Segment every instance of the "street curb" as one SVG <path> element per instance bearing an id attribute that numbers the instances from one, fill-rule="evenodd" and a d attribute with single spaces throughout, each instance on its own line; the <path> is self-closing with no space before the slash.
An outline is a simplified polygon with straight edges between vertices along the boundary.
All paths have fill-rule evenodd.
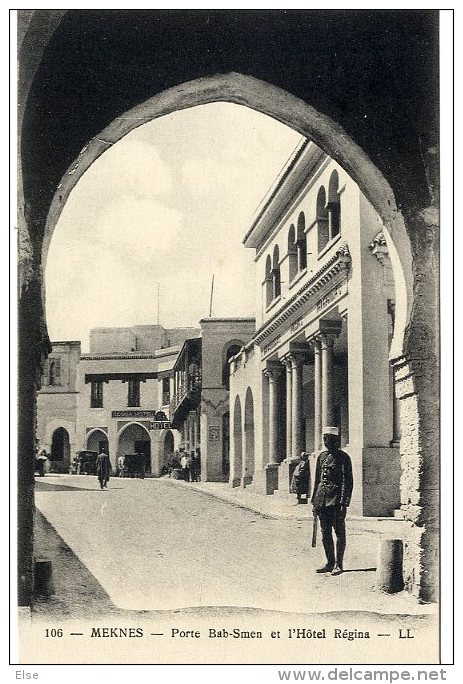
<path id="1" fill-rule="evenodd" d="M 278 520 L 294 520 L 298 522 L 310 522 L 314 519 L 310 513 L 303 515 L 293 515 L 267 511 L 250 502 L 245 502 L 219 491 L 211 491 L 191 483 L 187 483 L 181 480 L 175 480 L 171 478 L 164 477 L 158 478 L 154 481 L 166 483 L 170 486 L 193 490 L 200 493 L 223 501 L 235 506 L 255 513 L 267 518 Z M 399 535 L 406 521 L 396 518 L 366 518 L 362 516 L 354 515 L 349 515 L 347 519 L 352 523 L 357 524 L 361 531 L 373 533 L 378 532 L 377 525 L 382 523 L 393 524 Z"/>
<path id="2" fill-rule="evenodd" d="M 174 487 L 181 487 L 186 489 L 193 490 L 200 493 L 226 502 L 237 507 L 254 512 L 264 517 L 279 520 L 298 520 L 303 521 L 312 519 L 312 516 L 303 518 L 299 518 L 289 515 L 268 512 L 258 508 L 258 507 L 234 498 L 232 498 L 221 492 L 215 492 L 196 486 L 192 483 L 186 483 L 180 480 L 175 480 L 171 478 L 156 478 L 157 482 L 162 482 Z"/>

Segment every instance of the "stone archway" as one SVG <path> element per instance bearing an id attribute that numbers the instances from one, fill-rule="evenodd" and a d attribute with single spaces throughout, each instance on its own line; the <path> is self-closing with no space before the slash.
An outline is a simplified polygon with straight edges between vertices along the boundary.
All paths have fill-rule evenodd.
<path id="1" fill-rule="evenodd" d="M 143 453 L 145 457 L 144 462 L 146 474 L 151 473 L 151 443 L 150 434 L 146 427 L 137 422 L 130 422 L 123 426 L 118 432 L 116 442 L 116 452 L 115 456 L 116 462 L 119 457 L 128 454 Z"/>
<path id="2" fill-rule="evenodd" d="M 50 469 L 54 472 L 69 472 L 70 464 L 70 439 L 68 431 L 64 427 L 60 427 L 55 429 L 52 436 L 50 454 Z"/>
<path id="3" fill-rule="evenodd" d="M 393 191 L 385 178 L 359 146 L 333 121 L 286 91 L 252 77 L 236 73 L 229 73 L 195 80 L 167 90 L 151 98 L 119 117 L 86 145 L 62 178 L 49 210 L 42 247 L 41 266 L 45 270 L 48 251 L 54 229 L 72 189 L 96 159 L 131 131 L 148 122 L 176 111 L 214 102 L 229 102 L 249 107 L 269 116 L 292 128 L 312 140 L 347 171 L 379 214 L 385 227 L 385 237 L 390 251 L 395 280 L 402 293 L 396 304 L 396 327 L 394 333 L 394 350 L 403 349 L 405 329 L 409 319 L 413 302 L 413 279 L 410 243 L 402 214 L 397 208 Z M 45 309 L 45 289 L 42 281 L 42 300 Z"/>
<path id="4" fill-rule="evenodd" d="M 413 172 L 417 168 L 423 179 L 432 164 L 430 149 L 415 154 L 422 160 L 414 163 L 412 149 L 420 149 L 421 140 L 407 140 L 407 145 L 397 142 L 397 158 L 406 157 L 403 164 L 394 164 L 388 153 L 392 140 L 381 139 L 382 120 L 371 109 L 363 122 L 353 106 L 345 116 L 352 136 L 369 151 L 373 162 L 335 121 L 339 118 L 336 98 L 340 92 L 326 93 L 326 108 L 333 119 L 309 106 L 310 94 L 302 89 L 302 100 L 276 87 L 250 77 L 230 73 L 187 83 L 155 96 L 156 117 L 186 107 L 222 100 L 244 104 L 276 118 L 311 138 L 347 170 L 379 213 L 386 227 L 386 238 L 392 261 L 394 252 L 399 256 L 394 273 L 396 282 L 402 281 L 404 300 L 397 308 L 396 328 L 390 354 L 396 366 L 396 385 L 401 401 L 401 413 L 408 429 L 402 431 L 402 506 L 414 537 L 407 547 L 406 572 L 415 591 L 425 598 L 437 595 L 438 513 L 438 381 L 436 320 L 437 282 L 435 255 L 437 216 L 432 203 L 433 189 L 431 180 L 429 194 L 421 185 L 418 189 Z M 34 449 L 35 388 L 39 379 L 41 362 L 50 350 L 43 313 L 43 273 L 48 245 L 60 208 L 72 188 L 66 181 L 55 196 L 47 225 L 47 235 L 41 252 L 45 214 L 39 200 L 34 210 L 35 197 L 28 197 L 28 205 L 20 208 L 20 280 L 21 286 L 19 346 L 20 354 L 20 396 L 19 491 L 20 577 L 25 578 L 21 596 L 29 601 L 31 581 L 33 488 L 33 474 L 25 455 Z M 77 180 L 95 158 L 132 128 L 149 120 L 147 109 L 142 104 L 128 113 L 141 115 L 127 124 L 127 116 L 119 116 L 103 133 L 94 137 L 65 175 L 65 181 Z M 392 190 L 379 170 L 396 169 L 388 175 L 400 200 L 403 214 L 398 211 Z M 287 69 L 288 90 L 297 91 L 291 69 Z M 365 133 L 370 127 L 379 142 L 372 146 Z M 244 56 L 245 70 L 256 74 L 252 60 Z M 29 80 L 25 85 L 26 93 L 35 72 L 28 64 Z M 179 83 L 185 80 L 174 75 L 168 82 Z M 410 100 L 409 112 L 418 105 Z M 258 70 L 264 78 L 269 68 Z M 300 64 L 293 72 L 302 73 Z M 312 83 L 324 82 L 312 77 Z M 226 58 L 224 71 L 229 69 Z"/>
<path id="5" fill-rule="evenodd" d="M 86 449 L 89 451 L 94 451 L 100 453 L 102 448 L 111 456 L 109 453 L 109 443 L 108 436 L 102 429 L 96 429 L 89 432 L 86 437 Z"/>
<path id="6" fill-rule="evenodd" d="M 174 453 L 174 436 L 171 430 L 167 430 L 164 436 L 163 451 L 163 463 L 160 470 L 167 466 L 168 460 L 170 456 Z"/>

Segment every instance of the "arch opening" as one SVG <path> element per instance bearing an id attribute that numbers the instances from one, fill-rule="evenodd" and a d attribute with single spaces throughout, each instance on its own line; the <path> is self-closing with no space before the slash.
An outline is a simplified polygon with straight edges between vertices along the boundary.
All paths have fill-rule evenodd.
<path id="1" fill-rule="evenodd" d="M 222 356 L 223 360 L 224 358 L 222 369 L 222 384 L 225 389 L 229 391 L 230 377 L 230 367 L 229 362 L 232 357 L 239 353 L 244 344 L 241 340 L 233 340 L 225 345 Z"/>
<path id="2" fill-rule="evenodd" d="M 234 444 L 233 455 L 233 483 L 235 486 L 240 485 L 243 473 L 243 446 L 242 423 L 242 419 L 241 402 L 239 396 L 237 396 L 234 403 L 233 418 L 233 440 Z"/>
<path id="3" fill-rule="evenodd" d="M 400 257 L 400 266 L 402 277 L 396 271 L 399 267 L 395 265 L 394 274 L 405 288 L 404 295 L 398 305 L 394 335 L 393 350 L 403 348 L 405 328 L 409 319 L 413 298 L 413 276 L 411 266 L 411 249 L 403 218 L 397 208 L 392 189 L 382 174 L 363 151 L 341 128 L 338 124 L 286 91 L 250 76 L 234 73 L 230 73 L 197 79 L 166 90 L 125 113 L 93 138 L 83 149 L 64 176 L 52 202 L 47 219 L 42 250 L 42 268 L 45 269 L 51 236 L 71 191 L 92 163 L 108 149 L 131 131 L 147 122 L 177 111 L 215 102 L 230 102 L 251 108 L 275 119 L 310 139 L 341 165 L 359 186 L 362 192 L 379 214 Z M 271 265 L 273 295 L 280 287 L 274 261 Z M 269 275 L 266 268 L 267 301 L 270 294 Z M 328 221 L 326 195 L 322 220 Z M 45 288 L 42 280 L 42 296 L 45 310 Z"/>
<path id="4" fill-rule="evenodd" d="M 175 444 L 173 432 L 167 429 L 162 437 L 162 460 L 160 466 L 160 475 L 168 474 L 174 462 L 175 450 Z"/>
<path id="5" fill-rule="evenodd" d="M 59 427 L 53 431 L 50 455 L 50 469 L 54 472 L 68 472 L 70 467 L 70 441 L 68 432 L 64 427 Z"/>
<path id="6" fill-rule="evenodd" d="M 90 431 L 87 436 L 87 440 L 86 449 L 89 451 L 93 451 L 99 453 L 106 452 L 104 453 L 109 453 L 109 447 L 108 436 L 104 431 L 100 429 L 95 429 L 97 430 Z"/>
<path id="7" fill-rule="evenodd" d="M 266 84 L 260 84 L 255 91 L 256 80 L 234 75 L 205 79 L 185 85 L 186 96 L 175 88 L 152 99 L 140 106 L 146 115 L 138 120 L 144 122 L 170 112 L 214 101 L 229 101 L 245 105 L 269 115 L 309 137 L 342 166 L 357 183 L 363 193 L 378 212 L 385 226 L 384 233 L 389 249 L 397 292 L 394 329 L 390 349 L 391 358 L 399 358 L 404 352 L 404 335 L 409 318 L 413 299 L 410 243 L 401 214 L 397 209 L 392 191 L 384 178 L 361 150 L 346 136 L 340 136 L 340 128 L 329 120 L 325 119 L 307 105 L 284 93 L 277 108 L 268 100 L 274 92 L 283 93 Z M 339 180 L 332 176 L 328 188 L 328 196 L 325 187 L 320 188 L 316 214 L 319 237 L 318 251 L 322 250 L 329 240 L 339 234 L 340 224 Z M 66 198 L 79 177 L 104 150 L 94 139 L 80 156 L 72 170 L 72 178 L 65 177 L 60 192 L 60 207 L 53 201 L 47 224 L 47 235 L 44 244 L 44 265 L 52 231 Z M 281 280 L 279 276 L 279 255 L 277 247 L 267 259 L 265 274 L 265 284 L 268 306 L 281 292 Z M 238 430 L 234 419 L 233 425 L 234 447 L 233 454 L 236 468 L 243 474 L 243 430 Z M 110 126 L 100 136 L 115 143 L 136 126 L 133 121 L 127 124 L 119 122 L 115 127 Z M 218 88 L 211 100 L 211 86 Z M 241 420 L 241 404 L 236 408 Z M 297 267 L 302 267 L 298 252 Z M 289 102 L 294 107 L 290 112 Z M 127 126 L 124 134 L 120 132 Z M 193 105 L 188 97 L 194 100 Z"/>
<path id="8" fill-rule="evenodd" d="M 134 462 L 134 473 L 144 476 L 151 473 L 151 444 L 150 435 L 148 429 L 140 423 L 135 422 L 131 422 L 121 428 L 117 436 L 116 451 L 116 459 L 123 455 L 126 459 L 126 463 Z M 129 465 L 126 465 L 129 475 L 132 473 Z"/>
<path id="9" fill-rule="evenodd" d="M 297 274 L 298 266 L 298 254 L 296 242 L 296 238 L 295 227 L 292 223 L 288 232 L 287 251 L 289 266 L 288 270 L 289 274 L 289 282 L 291 283 Z"/>

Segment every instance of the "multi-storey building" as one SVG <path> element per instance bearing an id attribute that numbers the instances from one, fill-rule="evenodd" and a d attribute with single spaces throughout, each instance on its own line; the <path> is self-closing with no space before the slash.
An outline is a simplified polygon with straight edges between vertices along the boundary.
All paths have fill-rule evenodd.
<path id="1" fill-rule="evenodd" d="M 144 325 L 127 328 L 96 328 L 91 331 L 89 353 L 80 354 L 80 342 L 53 342 L 53 350 L 45 366 L 42 387 L 38 396 L 38 442 L 50 455 L 51 466 L 54 470 L 67 472 L 75 452 L 81 450 L 99 451 L 104 448 L 108 450 L 114 466 L 119 455 L 129 453 L 144 453 L 146 473 L 156 476 L 161 474 L 166 457 L 179 444 L 180 436 L 170 428 L 167 416 L 172 392 L 172 371 L 179 349 L 186 338 L 198 333 L 196 328 L 165 329 L 161 326 Z"/>
<path id="2" fill-rule="evenodd" d="M 128 328 L 97 328 L 90 331 L 90 353 L 80 353 L 80 342 L 55 342 L 50 356 L 45 365 L 38 401 L 37 445 L 48 452 L 53 471 L 68 472 L 75 453 L 81 450 L 97 451 L 107 450 L 114 467 L 120 454 L 145 454 L 145 473 L 157 477 L 163 473 L 169 455 L 182 445 L 187 450 L 200 449 L 203 480 L 227 480 L 229 471 L 229 405 L 228 401 L 229 359 L 245 345 L 255 330 L 255 319 L 224 319 L 211 318 L 200 321 L 200 328 L 179 328 L 167 330 L 160 326 L 136 326 Z"/>
<path id="3" fill-rule="evenodd" d="M 366 515 L 391 515 L 400 505 L 399 425 L 389 353 L 394 323 L 395 292 L 390 260 L 379 217 L 354 182 L 340 166 L 311 142 L 304 141 L 272 187 L 244 239 L 245 246 L 255 250 L 257 328 L 252 338 L 231 361 L 230 406 L 231 473 L 230 482 L 233 486 L 242 485 L 266 494 L 288 494 L 292 464 L 303 449 L 312 453 L 314 459 L 322 447 L 322 425 L 340 426 L 341 447 L 350 453 L 353 462 L 355 483 L 351 511 Z"/>
<path id="4" fill-rule="evenodd" d="M 199 447 L 201 458 L 201 478 L 207 481 L 228 481 L 230 467 L 229 454 L 229 361 L 249 340 L 255 329 L 255 318 L 208 318 L 200 320 L 200 333 L 194 338 L 186 340 L 178 356 L 173 369 L 173 384 L 174 392 L 170 408 L 171 426 L 181 432 L 183 445 L 187 451 L 196 451 Z"/>

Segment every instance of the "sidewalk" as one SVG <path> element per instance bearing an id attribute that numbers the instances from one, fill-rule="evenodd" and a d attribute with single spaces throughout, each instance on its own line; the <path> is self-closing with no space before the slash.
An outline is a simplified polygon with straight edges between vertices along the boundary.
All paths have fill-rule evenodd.
<path id="1" fill-rule="evenodd" d="M 288 520 L 309 521 L 313 520 L 312 509 L 310 505 L 297 505 L 295 496 L 290 501 L 273 495 L 267 496 L 250 492 L 245 488 L 240 487 L 232 488 L 228 483 L 208 482 L 192 482 L 188 483 L 182 480 L 177 480 L 166 476 L 159 479 L 164 483 L 177 487 L 189 488 L 208 496 L 211 496 L 230 503 L 241 508 L 255 512 L 265 517 L 278 520 Z M 403 538 L 406 530 L 406 524 L 403 520 L 396 518 L 379 518 L 348 515 L 347 520 L 351 530 L 365 531 L 385 537 Z"/>

